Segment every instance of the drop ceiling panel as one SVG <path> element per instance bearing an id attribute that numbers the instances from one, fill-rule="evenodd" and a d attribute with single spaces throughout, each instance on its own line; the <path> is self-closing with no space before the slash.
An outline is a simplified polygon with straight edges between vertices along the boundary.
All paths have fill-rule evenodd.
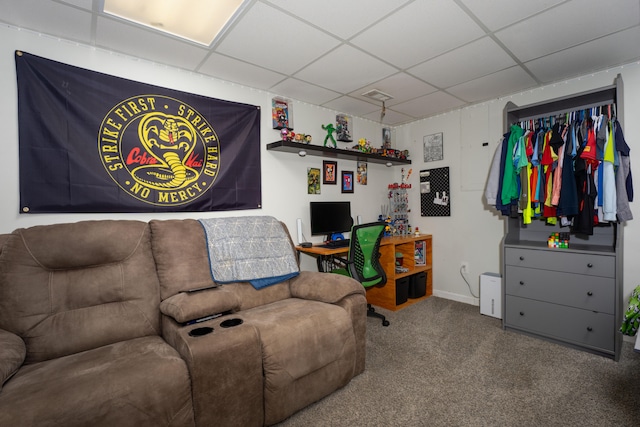
<path id="1" fill-rule="evenodd" d="M 88 11 L 91 11 L 93 8 L 93 0 L 59 0 L 61 4 L 62 3 L 69 4 L 74 6 L 79 7 Z"/>
<path id="2" fill-rule="evenodd" d="M 489 1 L 485 0 L 460 0 L 471 12 L 487 26 L 489 30 L 494 31 L 522 20 L 563 2 L 564 0 L 493 0 Z"/>
<path id="3" fill-rule="evenodd" d="M 351 93 L 349 95 L 369 102 L 372 99 L 362 96 L 362 93 L 376 89 L 390 95 L 394 98 L 386 101 L 386 106 L 392 106 L 402 102 L 434 92 L 436 88 L 413 77 L 405 73 L 398 73 L 396 74 L 367 86 Z"/>
<path id="4" fill-rule="evenodd" d="M 640 1 L 623 1 L 615 3 L 615 7 L 609 4 L 605 5 L 599 0 L 583 0 L 579 2 L 568 2 L 564 4 L 496 33 L 501 42 L 523 62 L 556 52 L 627 28 L 640 23 Z"/>
<path id="5" fill-rule="evenodd" d="M 382 122 L 380 122 L 380 117 L 381 109 L 365 115 L 363 117 L 370 120 L 381 123 L 388 126 L 396 126 L 413 121 L 416 118 L 395 111 L 391 109 L 387 109 L 384 117 Z"/>
<path id="6" fill-rule="evenodd" d="M 519 67 L 514 67 L 449 88 L 447 92 L 468 102 L 475 102 L 479 100 L 485 100 L 492 97 L 496 97 L 529 88 L 534 87 L 536 82 L 532 77 Z"/>
<path id="7" fill-rule="evenodd" d="M 38 32 L 84 43 L 91 43 L 91 29 L 92 15 L 86 11 L 49 1 L 27 0 L 1 0 L 0 5 L 0 21 Z"/>
<path id="8" fill-rule="evenodd" d="M 475 39 L 481 37 L 485 34 L 478 25 L 453 2 L 446 0 L 424 0 L 411 3 L 391 16 L 383 20 L 377 25 L 365 31 L 352 39 L 353 44 L 372 53 L 377 57 L 382 58 L 400 68 L 407 68 Z"/>
<path id="9" fill-rule="evenodd" d="M 320 2 L 308 2 L 297 0 L 269 0 L 270 3 L 283 9 L 343 39 L 347 39 L 351 37 L 385 16 L 395 9 L 408 2 L 408 0 L 368 0 L 365 7 L 359 2 L 339 0 L 324 0 Z"/>
<path id="10" fill-rule="evenodd" d="M 346 96 L 344 96 L 328 102 L 322 106 L 339 111 L 343 113 L 349 111 L 354 115 L 362 116 L 381 109 L 381 104 L 377 105 Z"/>
<path id="11" fill-rule="evenodd" d="M 147 30 L 142 27 L 128 25 L 116 20 L 102 17 L 98 19 L 96 34 L 96 44 L 115 51 L 124 53 L 144 59 L 161 63 L 170 63 L 177 67 L 185 69 L 193 69 L 201 63 L 207 54 L 207 50 L 188 42 L 183 42 L 173 37 L 157 33 L 151 30 Z"/>
<path id="12" fill-rule="evenodd" d="M 288 78 L 283 81 L 270 88 L 271 91 L 279 95 L 287 97 L 295 98 L 295 99 L 317 105 L 321 105 L 340 96 L 339 93 L 293 78 Z"/>
<path id="13" fill-rule="evenodd" d="M 337 46 L 339 41 L 323 32 L 284 13 L 258 1 L 229 32 L 216 49 L 217 52 L 249 62 L 260 64 L 269 69 L 287 74 L 291 74 L 303 67 L 309 62 L 324 54 Z"/>
<path id="14" fill-rule="evenodd" d="M 515 61 L 494 41 L 488 36 L 439 56 L 406 71 L 440 88 L 446 88 L 516 65 Z"/>
<path id="15" fill-rule="evenodd" d="M 602 69 L 615 64 L 624 64 L 640 56 L 640 27 L 634 28 L 603 38 L 532 61 L 525 64 L 541 81 L 548 83 L 572 76 L 586 74 L 593 71 Z"/>
<path id="16" fill-rule="evenodd" d="M 209 56 L 198 70 L 199 72 L 224 80 L 231 82 L 239 83 L 243 85 L 260 89 L 268 89 L 285 78 L 284 75 L 244 62 L 214 53 Z"/>
<path id="17" fill-rule="evenodd" d="M 348 93 L 385 78 L 396 72 L 394 68 L 359 50 L 347 45 L 342 45 L 294 75 L 300 79 L 342 93 Z"/>
<path id="18" fill-rule="evenodd" d="M 395 106 L 392 109 L 403 114 L 416 118 L 426 117 L 451 110 L 460 107 L 464 105 L 464 102 L 444 92 L 439 91 Z"/>

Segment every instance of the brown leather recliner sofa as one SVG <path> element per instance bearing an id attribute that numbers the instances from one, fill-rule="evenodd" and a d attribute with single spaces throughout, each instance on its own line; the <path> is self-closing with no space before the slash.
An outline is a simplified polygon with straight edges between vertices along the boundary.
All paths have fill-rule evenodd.
<path id="1" fill-rule="evenodd" d="M 297 411 L 342 387 L 364 370 L 365 356 L 366 301 L 362 285 L 345 276 L 303 271 L 294 278 L 257 290 L 245 281 L 193 292 L 185 292 L 213 285 L 203 227 L 196 219 L 143 221 L 89 221 L 24 228 L 0 236 L 0 426 L 127 426 L 255 426 L 276 424 Z M 194 319 L 210 319 L 191 324 Z"/>

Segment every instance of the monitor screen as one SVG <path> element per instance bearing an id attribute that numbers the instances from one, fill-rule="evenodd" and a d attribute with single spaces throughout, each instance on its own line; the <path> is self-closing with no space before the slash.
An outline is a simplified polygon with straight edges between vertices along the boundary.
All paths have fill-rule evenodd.
<path id="1" fill-rule="evenodd" d="M 351 231 L 353 220 L 351 216 L 350 201 L 336 201 L 334 202 L 310 202 L 310 226 L 312 235 L 325 235 L 329 238 L 334 233 L 342 233 Z"/>

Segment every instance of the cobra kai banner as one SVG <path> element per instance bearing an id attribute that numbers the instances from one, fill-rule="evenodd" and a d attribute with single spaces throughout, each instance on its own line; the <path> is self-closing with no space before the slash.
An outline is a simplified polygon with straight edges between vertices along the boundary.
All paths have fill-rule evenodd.
<path id="1" fill-rule="evenodd" d="M 255 106 L 215 99 L 154 86 L 87 70 L 17 51 L 15 56 L 18 88 L 20 207 L 22 213 L 217 211 L 261 208 L 260 137 L 260 108 Z"/>

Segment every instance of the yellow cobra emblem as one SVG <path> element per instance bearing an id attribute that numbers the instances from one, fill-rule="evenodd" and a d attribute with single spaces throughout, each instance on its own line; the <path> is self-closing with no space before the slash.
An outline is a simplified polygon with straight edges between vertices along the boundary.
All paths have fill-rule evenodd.
<path id="1" fill-rule="evenodd" d="M 137 167 L 130 172 L 138 180 L 155 189 L 178 189 L 186 186 L 198 177 L 197 171 L 185 165 L 185 161 L 194 149 L 197 136 L 196 130 L 191 123 L 181 117 L 155 112 L 146 114 L 142 118 L 138 127 L 138 135 L 147 152 L 158 160 L 158 164 L 148 164 Z"/>

